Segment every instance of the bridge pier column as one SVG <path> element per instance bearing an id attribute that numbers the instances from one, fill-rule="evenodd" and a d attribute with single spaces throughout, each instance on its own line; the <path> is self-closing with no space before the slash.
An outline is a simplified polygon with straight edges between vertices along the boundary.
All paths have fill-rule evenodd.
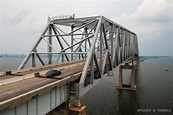
<path id="1" fill-rule="evenodd" d="M 108 76 L 114 76 L 113 70 L 109 70 L 111 71 L 108 71 Z"/>
<path id="2" fill-rule="evenodd" d="M 86 115 L 86 106 L 82 105 L 79 98 L 76 98 L 77 104 L 78 105 L 73 104 L 72 105 L 70 101 L 70 104 L 68 105 L 70 105 L 68 109 L 69 111 L 69 115 Z"/>
<path id="3" fill-rule="evenodd" d="M 136 63 L 136 69 L 139 69 L 140 58 L 137 58 L 135 59 Z"/>
<path id="4" fill-rule="evenodd" d="M 69 115 L 86 115 L 86 106 L 83 105 L 79 107 L 74 106 L 70 106 L 69 111 Z"/>
<path id="5" fill-rule="evenodd" d="M 131 88 L 135 88 L 136 87 L 135 82 L 135 68 L 133 64 L 131 67 Z"/>
<path id="6" fill-rule="evenodd" d="M 67 100 L 67 101 L 62 104 L 57 108 L 58 112 L 58 114 L 62 115 L 60 114 L 65 115 L 86 115 L 86 106 L 82 105 L 80 103 L 80 102 L 78 99 L 77 102 L 79 104 L 80 104 L 80 105 L 80 106 L 76 106 L 71 103 L 70 99 Z"/>
<path id="7" fill-rule="evenodd" d="M 120 66 L 119 69 L 119 82 L 118 87 L 121 88 L 122 88 L 123 83 L 122 72 L 123 66 Z"/>
<path id="8" fill-rule="evenodd" d="M 136 90 L 134 89 L 136 89 L 135 80 L 135 66 L 132 62 L 132 65 L 126 64 L 124 65 L 120 65 L 119 68 L 119 79 L 117 87 L 119 89 Z M 123 84 L 123 69 L 131 69 L 131 79 L 130 84 Z"/>

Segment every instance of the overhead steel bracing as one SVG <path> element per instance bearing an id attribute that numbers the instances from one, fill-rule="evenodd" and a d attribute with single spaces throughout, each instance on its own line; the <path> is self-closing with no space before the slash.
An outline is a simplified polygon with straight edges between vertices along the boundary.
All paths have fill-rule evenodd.
<path id="1" fill-rule="evenodd" d="M 81 76 L 79 80 L 71 84 L 70 91 L 73 92 L 77 99 L 81 97 L 81 96 L 95 85 L 103 75 L 105 73 L 106 73 L 129 58 L 130 57 L 139 56 L 138 47 L 137 35 L 133 32 L 114 22 L 110 20 L 103 16 L 96 16 L 92 17 L 61 19 L 50 19 L 49 17 L 49 22 L 45 29 L 34 45 L 31 50 L 22 63 L 18 69 L 23 69 L 30 59 L 33 67 L 37 66 L 36 59 L 43 65 L 69 61 L 83 59 L 85 59 L 85 64 Z M 42 51 L 42 48 L 44 45 L 47 46 L 47 51 Z M 45 55 L 47 55 L 47 61 L 45 61 Z"/>

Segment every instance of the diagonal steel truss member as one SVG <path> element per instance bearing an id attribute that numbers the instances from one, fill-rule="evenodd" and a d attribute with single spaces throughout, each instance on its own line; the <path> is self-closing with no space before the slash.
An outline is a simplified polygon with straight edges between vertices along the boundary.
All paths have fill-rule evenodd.
<path id="1" fill-rule="evenodd" d="M 139 55 L 138 48 L 137 35 L 131 31 L 116 23 L 110 20 L 103 16 L 97 16 L 93 17 L 89 17 L 70 19 L 51 19 L 43 32 L 35 44 L 18 69 L 23 69 L 31 58 L 32 66 L 36 66 L 36 57 L 42 65 L 74 60 L 85 59 L 85 64 L 81 75 L 80 80 L 76 81 L 75 83 L 71 84 L 70 91 L 73 92 L 76 98 L 80 98 L 84 94 L 99 82 L 101 77 L 106 73 L 129 58 L 130 57 L 134 57 L 134 55 Z M 47 52 L 40 52 L 39 46 L 43 40 L 47 48 Z M 48 60 L 45 64 L 45 56 L 43 55 L 47 55 Z M 57 44 L 53 43 L 57 40 Z M 54 58 L 54 63 L 53 61 Z"/>

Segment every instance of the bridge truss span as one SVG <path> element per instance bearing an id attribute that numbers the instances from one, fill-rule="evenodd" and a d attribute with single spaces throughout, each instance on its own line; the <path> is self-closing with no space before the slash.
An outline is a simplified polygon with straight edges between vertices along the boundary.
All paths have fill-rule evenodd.
<path id="1" fill-rule="evenodd" d="M 79 98 L 99 82 L 100 78 L 106 73 L 129 58 L 139 54 L 138 49 L 137 35 L 133 32 L 114 22 L 110 20 L 103 16 L 96 16 L 92 17 L 77 18 L 67 19 L 49 19 L 48 24 L 43 32 L 38 39 L 33 47 L 20 66 L 19 69 L 23 69 L 30 59 L 32 67 L 37 66 L 37 59 L 41 65 L 52 64 L 54 63 L 65 62 L 76 60 L 84 59 L 85 61 L 84 67 L 81 73 L 81 78 L 70 85 L 70 90 L 71 94 L 78 98 Z M 45 55 L 48 58 L 45 62 Z"/>

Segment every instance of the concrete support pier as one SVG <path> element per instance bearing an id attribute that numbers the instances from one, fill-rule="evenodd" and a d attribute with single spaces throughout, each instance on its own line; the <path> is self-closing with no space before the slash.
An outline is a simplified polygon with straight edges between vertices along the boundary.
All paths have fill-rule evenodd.
<path id="1" fill-rule="evenodd" d="M 118 87 L 121 88 L 122 88 L 123 84 L 123 80 L 122 75 L 123 77 L 122 69 L 123 71 L 123 67 L 122 64 L 119 68 L 119 82 Z"/>
<path id="2" fill-rule="evenodd" d="M 139 56 L 138 58 L 135 58 L 136 64 L 136 69 L 139 69 L 140 60 Z"/>
<path id="3" fill-rule="evenodd" d="M 131 88 L 134 88 L 132 89 L 136 88 L 135 81 L 135 68 L 133 64 L 131 67 Z"/>
<path id="4" fill-rule="evenodd" d="M 72 105 L 69 99 L 67 101 L 62 104 L 58 107 L 56 109 L 57 112 L 55 112 L 59 114 L 57 115 L 86 115 L 86 106 L 82 105 L 78 106 Z"/>
<path id="5" fill-rule="evenodd" d="M 126 63 L 125 65 L 120 65 L 119 68 L 119 77 L 118 84 L 117 88 L 120 89 L 135 90 L 136 90 L 135 79 L 135 67 L 133 63 L 131 64 L 133 65 L 130 65 Z M 130 85 L 128 84 L 123 84 L 123 69 L 131 69 L 131 80 Z"/>
<path id="6" fill-rule="evenodd" d="M 72 106 L 70 106 L 69 111 L 69 115 L 86 115 L 86 106 L 82 105 L 80 107 Z"/>

